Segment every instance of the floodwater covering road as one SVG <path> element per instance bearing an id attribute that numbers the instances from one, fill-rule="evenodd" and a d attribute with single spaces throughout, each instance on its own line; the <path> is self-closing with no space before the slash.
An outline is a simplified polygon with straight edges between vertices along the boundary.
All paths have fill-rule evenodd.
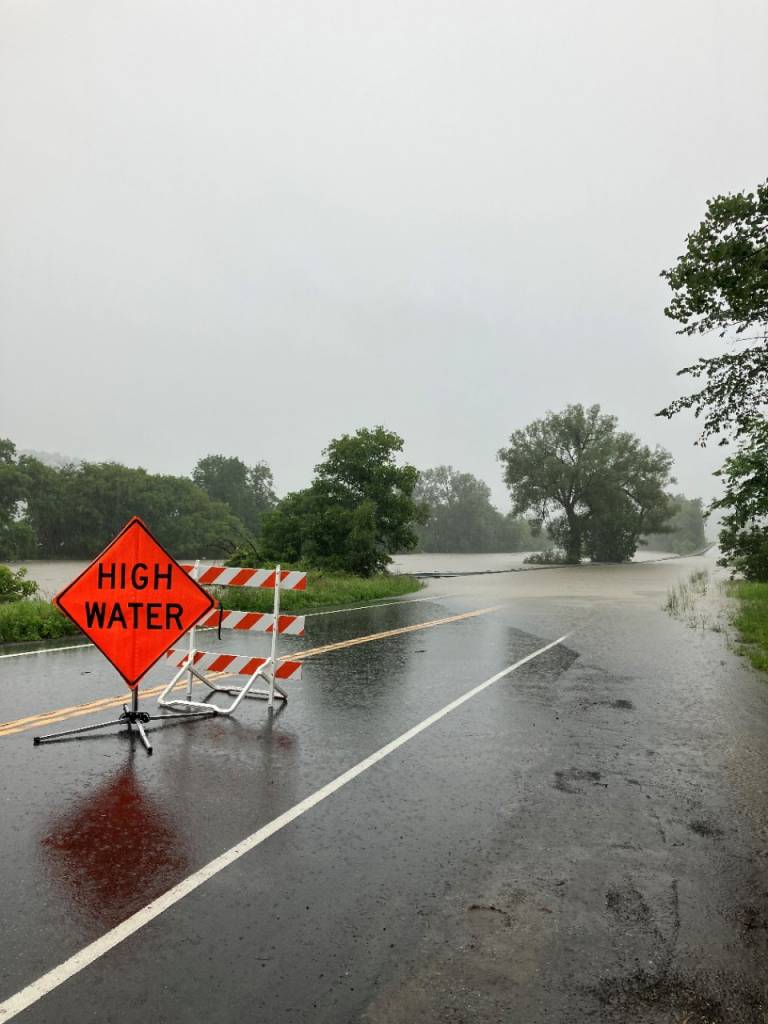
<path id="1" fill-rule="evenodd" d="M 435 580 L 418 597 L 367 609 L 307 617 L 307 637 L 284 648 L 309 654 L 286 707 L 270 719 L 259 701 L 242 708 L 238 716 L 152 728 L 153 758 L 126 735 L 104 734 L 34 748 L 32 735 L 113 717 L 114 707 L 76 707 L 128 693 L 114 672 L 93 648 L 0 659 L 0 757 L 3 775 L 3 956 L 0 962 L 0 1018 L 37 1022 L 315 1022 L 368 1024 L 621 1021 L 754 1022 L 767 1020 L 768 904 L 768 687 L 712 629 L 693 629 L 661 611 L 668 585 L 715 561 L 708 557 L 667 562 Z M 267 638 L 249 635 L 217 641 L 212 634 L 208 648 L 259 652 Z M 237 845 L 288 812 L 284 826 L 243 848 Z M 142 686 L 146 694 L 170 676 L 158 666 Z M 168 892 L 179 893 L 156 915 L 145 908 Z M 391 636 L 343 646 L 388 631 Z"/>

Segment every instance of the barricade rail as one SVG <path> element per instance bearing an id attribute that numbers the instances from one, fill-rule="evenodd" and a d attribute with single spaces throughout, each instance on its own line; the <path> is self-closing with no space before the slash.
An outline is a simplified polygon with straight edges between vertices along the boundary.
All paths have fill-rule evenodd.
<path id="1" fill-rule="evenodd" d="M 275 569 L 243 568 L 215 566 L 205 566 L 197 570 L 196 580 L 202 585 L 230 586 L 269 589 L 274 589 L 278 575 L 280 581 L 279 590 L 306 590 L 306 572 Z M 195 572 L 196 564 L 182 564 L 181 568 L 191 575 Z"/>
<path id="2" fill-rule="evenodd" d="M 274 569 L 260 569 L 214 566 L 195 564 L 182 564 L 182 568 L 200 583 L 207 586 L 252 587 L 274 590 L 273 613 L 249 612 L 219 608 L 207 613 L 199 623 L 188 632 L 189 643 L 187 651 L 173 648 L 167 652 L 167 658 L 173 658 L 178 671 L 157 699 L 159 705 L 173 711 L 198 712 L 202 710 L 231 716 L 245 697 L 267 700 L 270 710 L 274 705 L 275 697 L 287 702 L 287 694 L 277 680 L 301 680 L 301 663 L 297 661 L 278 661 L 278 635 L 304 635 L 305 616 L 280 615 L 280 594 L 282 590 L 306 590 L 306 573 L 292 570 L 283 571 L 279 565 Z M 270 633 L 272 650 L 267 658 L 225 653 L 210 653 L 196 650 L 196 628 L 222 628 Z M 192 683 L 196 677 L 213 692 L 229 694 L 235 698 L 230 706 L 222 707 L 207 701 L 192 700 Z M 246 682 L 238 686 L 220 685 L 205 673 L 225 672 L 248 677 Z M 171 692 L 185 673 L 188 677 L 185 697 L 172 697 Z M 253 689 L 257 678 L 262 678 L 267 685 L 266 689 Z"/>

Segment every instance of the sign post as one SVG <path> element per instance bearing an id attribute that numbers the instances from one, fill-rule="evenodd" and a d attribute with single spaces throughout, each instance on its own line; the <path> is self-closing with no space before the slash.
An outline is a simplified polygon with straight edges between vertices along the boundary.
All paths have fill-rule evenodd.
<path id="1" fill-rule="evenodd" d="M 78 626 L 118 671 L 132 692 L 131 706 L 123 705 L 123 713 L 116 719 L 94 725 L 33 738 L 35 745 L 117 725 L 125 725 L 130 732 L 135 724 L 142 742 L 150 755 L 153 750 L 143 726 L 151 720 L 180 720 L 173 715 L 152 716 L 138 710 L 138 686 L 141 678 L 214 604 L 213 598 L 168 554 L 138 517 L 134 517 L 100 555 L 71 583 L 54 598 L 54 604 Z M 185 718 L 207 717 L 218 712 L 211 707 L 207 710 L 186 713 Z"/>

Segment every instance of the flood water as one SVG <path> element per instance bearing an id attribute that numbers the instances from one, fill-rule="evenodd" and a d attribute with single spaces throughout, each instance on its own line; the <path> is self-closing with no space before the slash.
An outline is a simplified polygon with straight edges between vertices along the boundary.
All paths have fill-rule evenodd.
<path id="1" fill-rule="evenodd" d="M 530 552 L 512 553 L 450 554 L 428 553 L 402 554 L 394 556 L 391 571 L 397 573 L 433 572 L 472 572 L 494 570 L 507 570 L 521 567 Z M 27 568 L 28 578 L 37 581 L 42 597 L 51 598 L 73 580 L 89 564 L 87 560 L 32 560 L 24 562 L 7 563 L 13 572 L 22 567 Z M 641 549 L 637 552 L 634 561 L 646 561 L 669 556 L 662 552 Z"/>

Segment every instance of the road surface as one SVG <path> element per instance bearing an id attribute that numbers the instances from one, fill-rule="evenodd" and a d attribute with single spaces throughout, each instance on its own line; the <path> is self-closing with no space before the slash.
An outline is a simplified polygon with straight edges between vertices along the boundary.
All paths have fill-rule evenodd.
<path id="1" fill-rule="evenodd" d="M 694 558 L 672 562 L 435 580 L 417 597 L 361 610 L 309 616 L 306 640 L 286 642 L 285 651 L 312 651 L 286 708 L 270 719 L 263 704 L 250 701 L 235 718 L 154 727 L 154 757 L 123 733 L 34 747 L 32 735 L 111 718 L 127 690 L 101 656 L 89 647 L 0 659 L 0 756 L 3 776 L 3 956 L 0 962 L 0 1018 L 40 1024 L 231 1021 L 345 1024 L 607 1022 L 763 1022 L 767 1019 L 768 905 L 768 687 L 712 629 L 692 628 L 661 611 L 668 585 L 714 560 Z M 226 635 L 206 647 L 258 653 L 267 637 Z M 170 674 L 156 667 L 142 687 L 151 694 Z"/>

